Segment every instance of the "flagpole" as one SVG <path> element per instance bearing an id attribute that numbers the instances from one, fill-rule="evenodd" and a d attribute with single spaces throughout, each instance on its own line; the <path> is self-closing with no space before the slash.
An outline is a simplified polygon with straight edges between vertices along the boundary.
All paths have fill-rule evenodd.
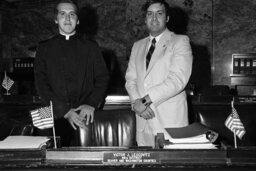
<path id="1" fill-rule="evenodd" d="M 5 74 L 4 79 L 6 79 L 6 85 L 8 85 L 8 81 L 10 80 L 7 79 L 7 75 L 5 70 Z M 6 88 L 6 95 L 9 95 L 8 88 Z"/>
<path id="2" fill-rule="evenodd" d="M 57 148 L 56 141 L 55 128 L 54 120 L 53 113 L 52 101 L 50 101 L 51 112 L 53 121 L 53 132 L 54 146 L 55 150 Z"/>
<path id="3" fill-rule="evenodd" d="M 234 137 L 234 147 L 237 148 L 237 141 L 236 137 L 235 130 L 233 131 L 234 135 L 233 133 Z"/>
<path id="4" fill-rule="evenodd" d="M 237 143 L 236 132 L 235 134 L 236 129 L 233 130 L 234 142 L 234 147 L 237 148 Z M 233 110 L 234 107 L 234 96 L 232 101 L 231 102 L 231 106 Z M 233 116 L 234 118 L 234 115 L 232 115 L 232 117 L 233 119 L 231 120 L 234 120 Z M 233 122 L 234 121 L 232 121 L 232 122 Z"/>

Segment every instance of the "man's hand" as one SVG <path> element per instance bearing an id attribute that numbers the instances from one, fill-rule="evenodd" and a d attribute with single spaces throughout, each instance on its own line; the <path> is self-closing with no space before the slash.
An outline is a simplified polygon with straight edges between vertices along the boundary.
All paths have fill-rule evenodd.
<path id="1" fill-rule="evenodd" d="M 76 112 L 80 111 L 79 116 L 85 119 L 86 121 L 86 125 L 88 125 L 90 120 L 91 124 L 92 123 L 94 119 L 94 114 L 95 108 L 89 105 L 83 104 L 85 105 L 81 105 L 77 108 L 73 110 Z"/>
<path id="2" fill-rule="evenodd" d="M 146 110 L 146 106 L 142 103 L 142 99 L 136 99 L 134 105 L 133 104 L 133 109 L 135 112 L 139 114 L 140 113 L 141 113 Z"/>
<path id="3" fill-rule="evenodd" d="M 151 119 L 155 117 L 155 115 L 153 111 L 150 107 L 151 106 L 148 106 L 145 111 L 144 111 L 140 114 L 138 115 L 145 119 L 148 120 L 146 119 Z"/>
<path id="4" fill-rule="evenodd" d="M 71 126 L 76 130 L 77 128 L 76 126 L 82 127 L 84 126 L 83 121 L 84 121 L 84 117 L 82 117 L 76 113 L 75 108 L 74 110 L 73 108 L 69 110 L 67 114 L 65 114 L 64 118 L 68 120 Z"/>

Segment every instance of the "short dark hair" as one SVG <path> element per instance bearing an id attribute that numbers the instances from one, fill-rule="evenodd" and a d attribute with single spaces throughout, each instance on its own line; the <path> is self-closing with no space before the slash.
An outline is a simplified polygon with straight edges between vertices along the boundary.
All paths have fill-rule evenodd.
<path id="1" fill-rule="evenodd" d="M 151 4 L 159 3 L 163 5 L 164 5 L 165 9 L 166 15 L 169 16 L 169 12 L 170 8 L 169 4 L 164 0 L 148 0 L 143 4 L 142 9 L 142 10 L 145 14 L 146 13 L 148 8 L 149 8 L 149 6 L 153 5 Z"/>
<path id="2" fill-rule="evenodd" d="M 54 11 L 55 16 L 57 16 L 58 12 L 58 9 L 57 9 L 59 5 L 59 4 L 64 3 L 68 3 L 72 4 L 75 8 L 76 13 L 78 16 L 79 12 L 79 8 L 77 2 L 74 0 L 59 0 L 56 5 Z"/>

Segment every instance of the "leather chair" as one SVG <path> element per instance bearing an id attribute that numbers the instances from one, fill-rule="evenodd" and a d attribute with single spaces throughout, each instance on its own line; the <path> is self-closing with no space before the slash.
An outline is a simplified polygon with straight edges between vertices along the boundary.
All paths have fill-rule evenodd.
<path id="1" fill-rule="evenodd" d="M 224 85 L 214 85 L 206 87 L 205 87 L 200 91 L 197 93 L 205 96 L 215 96 L 230 95 L 230 91 L 231 91 L 229 87 L 230 86 Z"/>
<path id="2" fill-rule="evenodd" d="M 24 135 L 28 136 L 33 135 L 33 130 L 34 132 L 33 125 L 30 123 L 25 123 L 19 122 L 12 120 L 2 120 L 0 123 L 0 140 L 2 140 L 6 138 L 7 136 L 14 135 Z"/>
<path id="3" fill-rule="evenodd" d="M 231 111 L 231 107 L 229 103 L 225 104 L 213 104 L 195 105 L 194 107 L 194 111 L 196 115 L 196 119 L 195 120 L 206 126 L 219 133 L 220 139 L 222 141 L 230 145 L 234 145 L 234 141 L 233 132 L 230 131 L 224 124 L 227 117 L 230 115 Z M 245 128 L 246 132 L 241 141 L 237 136 L 237 145 L 240 146 L 256 146 L 256 139 L 255 135 L 256 125 L 256 106 L 254 105 L 246 105 L 240 104 L 242 105 L 235 105 L 235 107 L 243 124 Z"/>
<path id="4" fill-rule="evenodd" d="M 111 146 L 128 147 L 136 145 L 136 124 L 135 113 L 129 109 L 114 109 L 112 110 L 101 110 L 95 112 L 94 121 L 92 124 L 88 125 L 83 128 L 79 128 L 76 132 L 74 143 L 77 146 Z"/>
<path id="5" fill-rule="evenodd" d="M 128 147 L 136 145 L 136 122 L 135 113 L 129 109 L 113 109 L 111 110 L 100 110 L 95 112 L 94 121 L 92 124 L 87 125 L 83 128 L 80 128 L 75 131 L 75 135 L 72 141 L 71 145 L 74 146 L 86 147 L 87 146 L 111 146 Z M 10 135 L 38 135 L 38 129 L 34 128 L 31 122 L 19 121 L 11 119 L 5 118 L 0 122 L 0 141 Z"/>

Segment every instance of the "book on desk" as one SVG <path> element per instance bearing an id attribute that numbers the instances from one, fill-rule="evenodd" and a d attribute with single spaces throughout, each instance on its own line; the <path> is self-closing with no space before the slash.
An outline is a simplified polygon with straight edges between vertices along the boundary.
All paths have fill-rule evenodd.
<path id="1" fill-rule="evenodd" d="M 14 162 L 17 165 L 26 165 L 29 161 L 30 165 L 31 163 L 36 164 L 41 164 L 42 159 L 45 159 L 46 153 L 46 148 L 52 147 L 53 141 L 51 137 L 41 136 L 23 136 L 19 135 L 21 136 L 9 136 L 4 139 L 4 140 L 0 141 L 0 164 L 6 164 Z"/>
<path id="2" fill-rule="evenodd" d="M 30 149 L 43 148 L 41 147 L 46 146 L 46 144 L 50 139 L 50 138 L 43 136 L 8 136 L 2 141 L 0 141 L 0 149 Z"/>
<path id="3" fill-rule="evenodd" d="M 217 149 L 217 145 L 213 144 L 217 140 L 218 136 L 218 133 L 199 123 L 195 122 L 187 126 L 178 128 L 166 128 L 167 133 L 170 135 L 170 139 L 165 139 L 164 134 L 162 133 L 158 133 L 156 137 L 156 147 L 160 148 L 169 149 Z"/>

